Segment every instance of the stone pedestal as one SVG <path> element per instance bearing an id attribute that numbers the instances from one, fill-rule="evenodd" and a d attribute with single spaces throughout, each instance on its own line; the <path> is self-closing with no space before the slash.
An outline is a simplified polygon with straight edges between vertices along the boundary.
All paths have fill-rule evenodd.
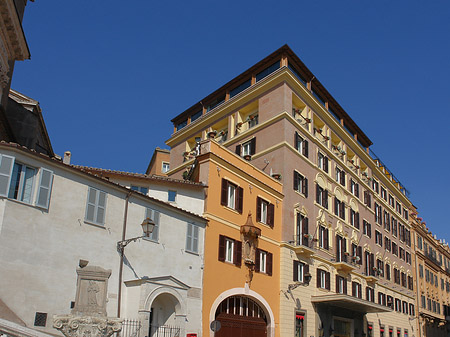
<path id="1" fill-rule="evenodd" d="M 68 337 L 108 337 L 117 332 L 120 332 L 122 328 L 122 320 L 115 318 L 108 318 L 87 316 L 59 315 L 54 317 L 53 327 L 61 332 Z"/>
<path id="2" fill-rule="evenodd" d="M 106 310 L 107 294 L 107 286 L 108 280 L 111 274 L 111 270 L 106 270 L 100 267 L 92 266 L 86 267 L 87 261 L 84 265 L 80 263 L 81 268 L 77 268 L 77 288 L 75 305 L 70 315 L 56 315 L 53 319 L 53 327 L 61 332 L 67 337 L 108 337 L 117 332 L 120 332 L 122 328 L 122 320 L 118 318 L 108 318 Z"/>

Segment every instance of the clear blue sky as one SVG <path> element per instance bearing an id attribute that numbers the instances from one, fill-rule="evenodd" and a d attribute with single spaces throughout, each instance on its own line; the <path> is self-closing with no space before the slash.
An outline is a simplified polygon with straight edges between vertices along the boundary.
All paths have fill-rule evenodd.
<path id="1" fill-rule="evenodd" d="M 55 152 L 62 155 L 65 150 L 71 150 L 74 164 L 138 172 L 144 172 L 156 145 L 163 148 L 173 129 L 169 120 L 286 43 L 290 46 L 374 143 L 372 149 L 411 192 L 411 199 L 433 232 L 450 241 L 448 218 L 450 180 L 447 176 L 450 165 L 450 87 L 450 1 L 387 0 L 373 1 L 212 1 L 81 1 L 41 0 L 28 3 L 23 24 L 31 54 L 31 60 L 16 63 L 12 87 L 40 102 Z"/>

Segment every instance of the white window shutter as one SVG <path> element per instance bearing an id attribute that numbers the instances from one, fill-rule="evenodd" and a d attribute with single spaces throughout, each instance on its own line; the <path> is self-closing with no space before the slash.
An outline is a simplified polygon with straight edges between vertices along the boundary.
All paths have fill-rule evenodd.
<path id="1" fill-rule="evenodd" d="M 53 177 L 53 172 L 49 170 L 42 168 L 41 167 L 40 181 L 39 179 L 38 193 L 37 198 L 36 205 L 43 208 L 48 209 L 51 192 Z"/>
<path id="2" fill-rule="evenodd" d="M 194 225 L 192 225 L 194 230 L 193 231 L 192 251 L 196 253 L 198 252 L 198 247 L 199 231 L 199 227 Z"/>
<path id="3" fill-rule="evenodd" d="M 5 155 L 0 155 L 0 196 L 2 196 L 7 197 L 9 188 L 12 170 L 14 162 L 14 157 L 9 156 Z"/>
<path id="4" fill-rule="evenodd" d="M 88 192 L 87 204 L 86 209 L 86 220 L 90 222 L 94 222 L 95 218 L 96 205 L 97 197 L 97 190 L 93 188 L 89 187 Z"/>
<path id="5" fill-rule="evenodd" d="M 97 211 L 96 222 L 97 224 L 101 224 L 103 225 L 105 221 L 105 215 L 106 201 L 107 195 L 106 193 L 102 191 L 98 191 L 98 198 Z"/>
<path id="6" fill-rule="evenodd" d="M 192 224 L 188 223 L 187 225 L 187 229 L 186 246 L 186 250 L 188 251 L 192 251 L 192 238 L 193 234 L 192 232 L 193 228 Z"/>

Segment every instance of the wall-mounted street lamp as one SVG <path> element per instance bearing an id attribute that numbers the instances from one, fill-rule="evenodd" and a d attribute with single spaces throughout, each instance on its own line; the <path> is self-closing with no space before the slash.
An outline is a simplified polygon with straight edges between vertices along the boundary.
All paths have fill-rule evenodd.
<path id="1" fill-rule="evenodd" d="M 141 236 L 128 239 L 117 242 L 117 249 L 119 253 L 123 254 L 124 248 L 131 242 L 136 241 L 139 239 L 149 237 L 153 230 L 155 226 L 155 224 L 150 218 L 146 218 L 141 224 L 143 231 L 143 235 Z"/>

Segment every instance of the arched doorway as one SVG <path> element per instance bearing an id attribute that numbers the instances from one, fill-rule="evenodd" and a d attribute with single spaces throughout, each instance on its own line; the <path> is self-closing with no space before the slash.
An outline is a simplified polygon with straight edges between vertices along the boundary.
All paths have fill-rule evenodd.
<path id="1" fill-rule="evenodd" d="M 181 317 L 177 316 L 177 310 L 179 310 L 180 304 L 176 297 L 169 293 L 161 293 L 152 301 L 149 319 L 149 337 L 154 337 L 165 336 L 163 337 L 182 336 L 183 332 L 184 322 L 181 318 L 184 318 L 184 316 Z"/>
<path id="2" fill-rule="evenodd" d="M 246 296 L 236 295 L 238 296 L 231 296 L 223 300 L 217 308 L 215 315 L 215 319 L 221 323 L 221 329 L 214 335 L 217 337 L 267 337 L 267 320 L 265 312 L 257 302 Z"/>

